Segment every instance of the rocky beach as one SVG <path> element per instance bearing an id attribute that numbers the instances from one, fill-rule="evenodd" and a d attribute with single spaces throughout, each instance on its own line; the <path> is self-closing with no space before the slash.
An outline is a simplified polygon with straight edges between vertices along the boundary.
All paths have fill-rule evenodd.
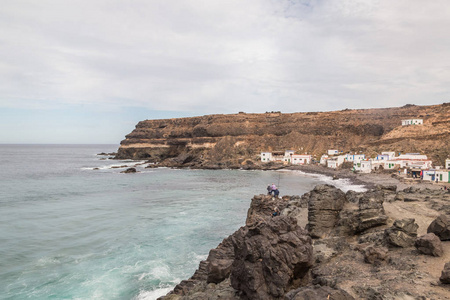
<path id="1" fill-rule="evenodd" d="M 299 170 L 339 177 L 345 177 L 357 183 L 363 183 L 369 188 L 367 192 L 342 191 L 331 185 L 319 185 L 304 195 L 284 196 L 280 199 L 265 195 L 255 195 L 250 204 L 245 225 L 228 237 L 216 248 L 211 250 L 207 259 L 201 262 L 198 269 L 191 278 L 183 281 L 160 300 L 191 299 L 393 299 L 450 299 L 450 194 L 442 185 L 413 181 L 391 174 L 354 174 L 348 171 L 332 171 L 318 167 L 295 167 Z M 281 216 L 272 216 L 276 208 L 281 211 Z"/>

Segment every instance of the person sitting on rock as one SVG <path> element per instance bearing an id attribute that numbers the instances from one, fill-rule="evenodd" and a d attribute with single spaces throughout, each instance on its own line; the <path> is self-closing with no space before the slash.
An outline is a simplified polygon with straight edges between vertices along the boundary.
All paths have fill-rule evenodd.
<path id="1" fill-rule="evenodd" d="M 277 190 L 277 188 L 275 184 L 273 183 L 272 182 L 271 188 L 271 192 L 275 193 L 275 190 Z"/>
<path id="2" fill-rule="evenodd" d="M 272 188 L 270 184 L 267 186 L 268 195 L 271 195 L 272 193 Z"/>
<path id="3" fill-rule="evenodd" d="M 279 195 L 279 191 L 280 190 L 276 189 L 274 191 L 273 189 L 274 195 L 274 197 L 277 197 L 278 199 Z"/>

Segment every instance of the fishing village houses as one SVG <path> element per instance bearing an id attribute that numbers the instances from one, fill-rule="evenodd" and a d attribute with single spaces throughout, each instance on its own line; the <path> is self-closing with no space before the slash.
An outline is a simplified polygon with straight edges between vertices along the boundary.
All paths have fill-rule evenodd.
<path id="1" fill-rule="evenodd" d="M 407 177 L 418 178 L 428 181 L 443 182 L 450 183 L 450 159 L 446 159 L 444 169 L 437 167 L 433 169 L 432 162 L 426 155 L 418 153 L 413 153 L 399 154 L 397 157 L 395 152 L 382 152 L 373 158 L 366 158 L 365 154 L 352 154 L 350 153 L 344 154 L 335 149 L 327 151 L 327 154 L 322 155 L 320 159 L 319 164 L 332 169 L 336 169 L 346 162 L 353 163 L 352 171 L 362 173 L 370 173 L 375 170 L 395 170 Z M 286 151 L 261 152 L 261 162 L 279 162 L 288 165 L 304 165 L 318 162 L 313 160 L 312 155 L 304 154 L 295 154 L 295 150 L 284 150 Z"/>

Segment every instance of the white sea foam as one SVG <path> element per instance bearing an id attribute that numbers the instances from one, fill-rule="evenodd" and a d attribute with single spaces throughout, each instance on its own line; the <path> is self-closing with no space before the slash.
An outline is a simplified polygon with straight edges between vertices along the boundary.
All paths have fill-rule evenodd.
<path id="1" fill-rule="evenodd" d="M 173 289 L 173 285 L 172 287 L 168 287 L 156 289 L 157 290 L 147 291 L 141 291 L 137 297 L 136 296 L 135 300 L 153 300 L 157 299 L 157 298 L 165 295 Z"/>
<path id="2" fill-rule="evenodd" d="M 350 190 L 357 192 L 363 192 L 367 191 L 367 190 L 364 185 L 357 185 L 352 183 L 350 179 L 346 178 L 341 178 L 334 180 L 332 177 L 322 174 L 306 173 L 302 171 L 296 170 L 281 170 L 279 171 L 288 172 L 293 172 L 298 173 L 305 176 L 317 178 L 320 181 L 334 186 L 340 189 L 345 192 L 349 191 Z"/>

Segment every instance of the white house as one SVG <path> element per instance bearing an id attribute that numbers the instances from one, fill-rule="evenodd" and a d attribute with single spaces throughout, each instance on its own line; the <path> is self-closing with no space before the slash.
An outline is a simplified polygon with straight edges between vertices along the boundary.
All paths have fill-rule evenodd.
<path id="1" fill-rule="evenodd" d="M 425 181 L 435 181 L 436 175 L 436 170 L 432 169 L 428 170 L 424 170 L 422 174 L 422 179 Z"/>
<path id="2" fill-rule="evenodd" d="M 402 126 L 413 125 L 422 125 L 423 123 L 423 119 L 405 119 L 407 120 L 402 120 Z"/>
<path id="3" fill-rule="evenodd" d="M 346 155 L 341 155 L 339 156 L 333 157 L 328 159 L 327 162 L 327 167 L 336 169 L 336 168 L 344 163 Z"/>
<path id="4" fill-rule="evenodd" d="M 365 160 L 365 155 L 363 154 L 347 154 L 346 157 L 345 157 L 347 161 L 354 162 L 360 162 L 361 160 Z"/>
<path id="5" fill-rule="evenodd" d="M 305 155 L 307 154 L 301 155 L 295 155 L 295 154 L 291 156 L 291 164 L 299 165 L 310 164 L 312 157 L 312 155 Z"/>
<path id="6" fill-rule="evenodd" d="M 381 152 L 382 155 L 386 155 L 390 158 L 388 159 L 392 159 L 395 158 L 395 152 L 394 152 L 388 151 L 390 152 Z"/>
<path id="7" fill-rule="evenodd" d="M 450 170 L 450 159 L 446 159 L 445 162 L 445 169 L 446 169 Z"/>
<path id="8" fill-rule="evenodd" d="M 327 165 L 327 161 L 329 158 L 329 156 L 324 154 L 324 155 L 321 156 L 320 160 L 320 164 L 325 166 Z"/>
<path id="9" fill-rule="evenodd" d="M 283 161 L 286 163 L 291 163 L 292 161 L 292 156 L 294 155 L 295 151 L 293 150 L 285 150 L 284 157 Z"/>
<path id="10" fill-rule="evenodd" d="M 261 152 L 261 162 L 270 162 L 272 159 L 272 153 L 270 152 Z"/>
<path id="11" fill-rule="evenodd" d="M 358 172 L 365 173 L 370 173 L 372 170 L 372 160 L 368 159 L 369 160 L 363 160 L 359 162 L 354 162 L 354 170 Z"/>
<path id="12" fill-rule="evenodd" d="M 331 149 L 333 150 L 328 150 L 327 153 L 329 155 L 337 155 L 339 153 L 338 150 L 337 150 Z"/>
<path id="13" fill-rule="evenodd" d="M 428 159 L 426 155 L 422 155 L 417 153 L 406 153 L 408 154 L 403 154 L 389 161 L 396 163 L 394 164 L 398 164 L 401 168 L 413 168 L 428 169 L 432 167 L 432 161 Z"/>
<path id="14" fill-rule="evenodd" d="M 448 170 L 438 170 L 440 171 L 436 171 L 436 176 L 440 183 L 441 182 L 450 183 L 450 171 Z"/>
<path id="15" fill-rule="evenodd" d="M 390 155 L 384 154 L 380 154 L 376 156 L 375 160 L 380 161 L 386 161 L 390 159 L 389 156 Z"/>

